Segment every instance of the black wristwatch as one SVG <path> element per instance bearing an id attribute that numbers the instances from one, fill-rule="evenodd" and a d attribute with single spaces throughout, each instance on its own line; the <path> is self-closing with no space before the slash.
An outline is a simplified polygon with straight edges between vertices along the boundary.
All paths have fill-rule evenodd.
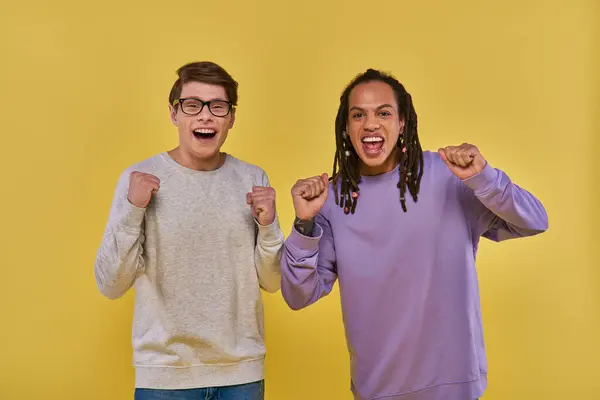
<path id="1" fill-rule="evenodd" d="M 312 235 L 314 227 L 314 219 L 305 220 L 299 219 L 301 218 L 296 217 L 294 223 L 294 227 L 302 234 L 306 236 L 312 237 Z"/>

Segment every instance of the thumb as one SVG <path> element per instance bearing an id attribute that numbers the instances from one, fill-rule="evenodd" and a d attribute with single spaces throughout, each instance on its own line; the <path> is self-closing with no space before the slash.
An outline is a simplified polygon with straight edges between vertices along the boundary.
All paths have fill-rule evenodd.
<path id="1" fill-rule="evenodd" d="M 440 148 L 439 147 L 438 152 L 440 155 L 442 159 L 442 160 L 446 162 L 447 160 L 447 159 L 444 149 Z"/>
<path id="2" fill-rule="evenodd" d="M 323 173 L 322 175 L 321 173 L 321 179 L 322 179 L 324 184 L 327 185 L 328 185 L 328 175 L 327 173 Z"/>
<path id="3" fill-rule="evenodd" d="M 246 196 L 246 200 L 247 204 L 252 204 L 251 193 L 247 193 Z"/>
<path id="4" fill-rule="evenodd" d="M 452 167 L 453 165 L 449 160 L 446 154 L 444 149 L 440 148 L 439 150 L 438 148 L 438 153 L 439 153 L 442 159 L 448 167 Z"/>

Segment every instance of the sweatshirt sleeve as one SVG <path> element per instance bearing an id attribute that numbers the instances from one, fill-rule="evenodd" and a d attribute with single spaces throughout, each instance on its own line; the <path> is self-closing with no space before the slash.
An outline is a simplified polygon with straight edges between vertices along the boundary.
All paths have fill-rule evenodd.
<path id="1" fill-rule="evenodd" d="M 286 302 L 291 309 L 298 310 L 308 306 L 330 293 L 337 279 L 336 257 L 330 224 L 323 215 L 319 214 L 315 218 L 314 230 L 311 237 L 302 235 L 294 226 L 284 245 L 284 253 L 281 260 L 282 278 L 282 294 Z"/>
<path id="2" fill-rule="evenodd" d="M 461 182 L 464 184 L 464 202 L 471 224 L 471 228 L 475 237 L 481 236 L 497 242 L 509 239 L 531 236 L 544 232 L 548 229 L 548 217 L 544 206 L 533 194 L 513 183 L 505 173 L 498 169 L 492 168 L 488 163 L 482 172 Z"/>
<path id="3" fill-rule="evenodd" d="M 280 266 L 280 262 L 284 239 L 283 233 L 279 225 L 278 217 L 276 213 L 274 222 L 267 226 L 260 225 L 255 219 L 257 230 L 257 238 L 255 250 L 255 265 L 260 286 L 266 291 L 270 293 L 276 293 L 280 288 L 281 283 Z M 262 170 L 261 185 L 268 188 L 270 185 L 267 175 Z"/>
<path id="4" fill-rule="evenodd" d="M 117 184 L 108 219 L 100 246 L 97 252 L 94 268 L 96 283 L 101 293 L 111 299 L 116 299 L 124 295 L 132 285 L 135 277 L 144 270 L 143 250 L 144 236 L 143 225 L 145 210 L 132 205 L 127 199 L 129 179 L 129 175 L 126 170 L 121 176 Z"/>

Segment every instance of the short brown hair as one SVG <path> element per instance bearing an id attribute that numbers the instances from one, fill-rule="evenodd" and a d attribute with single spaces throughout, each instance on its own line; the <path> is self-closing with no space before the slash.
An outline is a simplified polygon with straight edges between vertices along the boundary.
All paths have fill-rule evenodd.
<path id="1" fill-rule="evenodd" d="M 222 86 L 225 90 L 229 101 L 236 107 L 238 99 L 237 88 L 238 90 L 238 84 L 227 71 L 220 66 L 212 62 L 206 61 L 202 62 L 192 62 L 180 67 L 177 71 L 178 78 L 171 89 L 169 96 L 169 104 L 173 105 L 174 102 L 180 97 L 183 85 L 189 82 L 198 82 Z"/>

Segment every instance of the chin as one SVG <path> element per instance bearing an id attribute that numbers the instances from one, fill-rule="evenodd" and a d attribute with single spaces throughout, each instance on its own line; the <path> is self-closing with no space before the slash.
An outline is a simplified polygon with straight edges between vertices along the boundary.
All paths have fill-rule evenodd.
<path id="1" fill-rule="evenodd" d="M 381 154 L 376 157 L 363 155 L 361 154 L 359 157 L 361 162 L 366 166 L 369 167 L 379 167 L 385 164 L 389 157 L 387 154 Z"/>
<path id="2" fill-rule="evenodd" d="M 396 164 L 394 160 L 396 155 L 395 153 L 389 154 L 383 152 L 375 157 L 372 156 L 360 155 L 360 161 L 362 164 L 362 168 L 363 172 L 369 175 L 375 175 L 383 173 L 389 172 L 395 168 Z"/>
<path id="3" fill-rule="evenodd" d="M 218 154 L 218 150 L 214 149 L 209 149 L 205 147 L 203 148 L 199 148 L 195 146 L 191 146 L 186 148 L 182 148 L 183 152 L 193 159 L 200 160 L 208 160 L 215 157 L 216 154 Z"/>
<path id="4" fill-rule="evenodd" d="M 209 150 L 210 149 L 203 149 L 198 151 L 193 151 L 193 154 L 197 159 L 202 160 L 209 160 L 218 156 L 219 152 L 218 148 L 214 150 L 213 149 Z"/>

